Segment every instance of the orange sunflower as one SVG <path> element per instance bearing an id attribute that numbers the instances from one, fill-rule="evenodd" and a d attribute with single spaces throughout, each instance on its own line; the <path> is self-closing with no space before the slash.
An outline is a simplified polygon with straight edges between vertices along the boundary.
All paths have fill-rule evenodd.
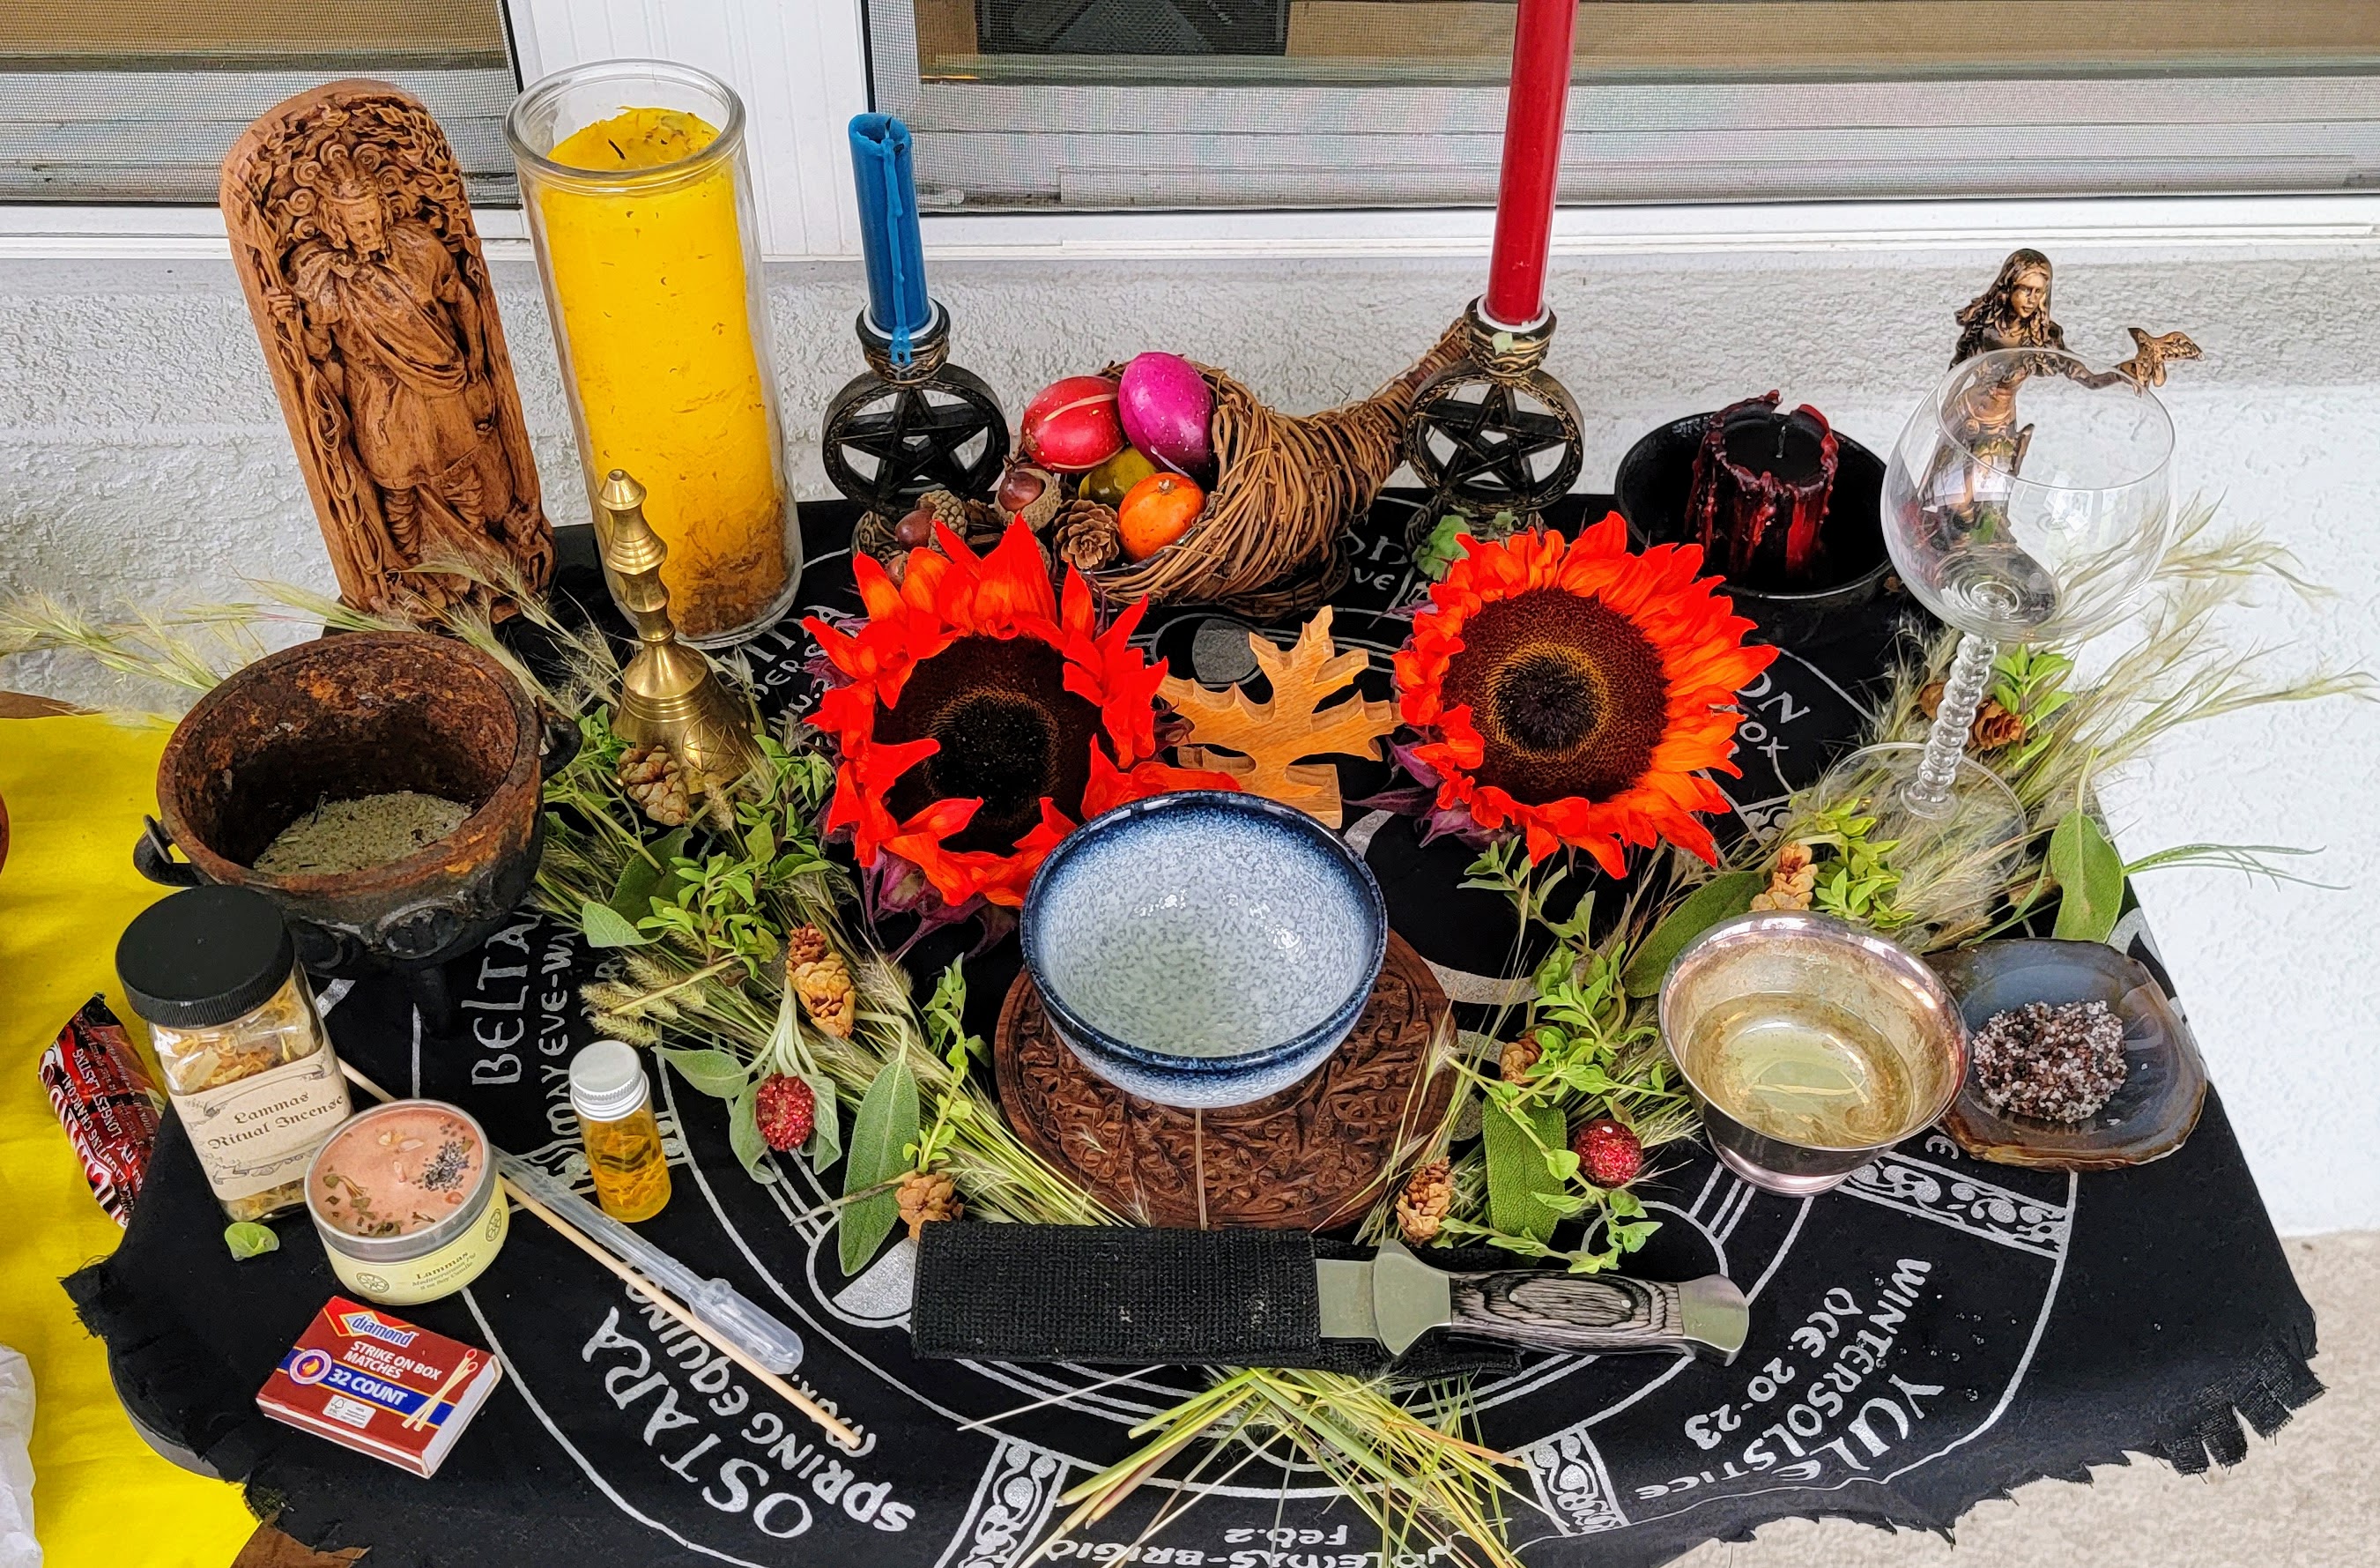
<path id="1" fill-rule="evenodd" d="M 1087 584 L 1069 567 L 1061 604 L 1031 530 L 1018 522 L 981 558 L 946 528 L 936 528 L 940 550 L 913 550 L 899 587 L 870 556 L 856 555 L 853 571 L 867 619 L 848 633 L 815 616 L 805 620 L 834 674 L 808 723 L 833 737 L 841 754 L 827 830 L 851 830 L 859 864 L 887 886 L 886 871 L 914 867 L 953 916 L 984 903 L 1017 907 L 1038 864 L 1079 820 L 1126 802 L 1175 789 L 1236 787 L 1224 774 L 1172 768 L 1155 760 L 1155 694 L 1164 673 L 1128 641 L 1147 609 L 1136 602 L 1100 632 Z"/>
<path id="2" fill-rule="evenodd" d="M 1700 771 L 1734 772 L 1735 693 L 1773 661 L 1776 650 L 1742 641 L 1752 626 L 1699 571 L 1704 555 L 1697 546 L 1663 545 L 1631 553 L 1623 520 L 1615 512 L 1568 544 L 1558 531 L 1524 532 L 1492 544 L 1463 539 L 1464 553 L 1437 586 L 1395 662 L 1401 717 L 1425 737 L 1400 753 L 1435 788 L 1438 815 L 1488 833 L 1517 826 L 1534 863 L 1564 845 L 1585 850 L 1611 876 L 1625 875 L 1624 847 L 1669 840 L 1709 861 L 1717 856 L 1712 833 L 1694 814 L 1726 809 L 1728 800 Z"/>

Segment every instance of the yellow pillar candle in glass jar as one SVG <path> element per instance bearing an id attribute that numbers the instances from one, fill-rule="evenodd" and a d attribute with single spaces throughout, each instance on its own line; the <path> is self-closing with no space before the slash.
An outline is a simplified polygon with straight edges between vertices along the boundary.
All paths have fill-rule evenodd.
<path id="1" fill-rule="evenodd" d="M 590 492 L 615 468 L 647 486 L 646 516 L 670 549 L 662 573 L 680 633 L 696 644 L 717 645 L 758 634 L 786 610 L 798 582 L 799 545 L 783 454 L 769 340 L 766 294 L 754 234 L 740 101 L 722 82 L 687 67 L 633 60 L 575 67 L 535 85 L 516 103 L 508 122 Z"/>

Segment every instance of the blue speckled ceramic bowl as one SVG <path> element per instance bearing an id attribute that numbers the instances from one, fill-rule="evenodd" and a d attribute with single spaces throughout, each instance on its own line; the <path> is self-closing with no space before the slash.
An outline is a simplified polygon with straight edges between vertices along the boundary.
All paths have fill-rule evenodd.
<path id="1" fill-rule="evenodd" d="M 1247 1103 L 1293 1086 L 1321 1065 L 1356 1024 L 1384 960 L 1389 928 L 1384 899 L 1368 868 L 1326 828 L 1301 811 L 1249 794 L 1200 791 L 1154 796 L 1102 814 L 1067 836 L 1044 862 L 1028 890 L 1020 928 L 1024 959 L 1056 1030 L 1088 1068 L 1129 1093 L 1179 1108 L 1216 1108 Z"/>

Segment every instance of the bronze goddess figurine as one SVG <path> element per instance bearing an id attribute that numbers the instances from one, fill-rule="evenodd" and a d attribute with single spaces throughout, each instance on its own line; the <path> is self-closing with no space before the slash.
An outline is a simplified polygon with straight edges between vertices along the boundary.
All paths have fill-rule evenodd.
<path id="1" fill-rule="evenodd" d="M 510 607 L 478 577 L 541 590 L 552 572 L 553 543 L 488 274 L 456 164 L 444 136 L 422 104 L 392 86 L 355 79 L 289 98 L 252 124 L 225 159 L 220 200 L 243 284 L 346 602 L 356 607 L 427 620 L 460 602 L 486 602 L 499 615 Z"/>
<path id="2" fill-rule="evenodd" d="M 1950 363 L 1954 367 L 1977 355 L 1997 350 L 2033 348 L 2068 350 L 2064 329 L 2049 315 L 2054 271 L 2047 256 L 2034 249 L 2020 249 L 2008 255 L 1990 286 L 1956 313 L 1961 334 Z M 2104 387 L 2120 377 L 2139 388 L 2164 385 L 2168 363 L 2202 358 L 2200 348 L 2182 332 L 2154 335 L 2138 327 L 2130 327 L 2136 353 L 2107 372 L 2084 372 L 2074 376 L 2087 384 Z M 2028 363 L 2017 378 L 2040 366 Z"/>
<path id="3" fill-rule="evenodd" d="M 2010 348 L 2046 348 L 2063 350 L 2067 346 L 2063 330 L 2049 314 L 2053 276 L 2051 262 L 2041 251 L 2020 248 L 2005 260 L 1991 286 L 1956 313 L 1961 334 L 1950 363 L 1955 366 L 1978 354 Z"/>

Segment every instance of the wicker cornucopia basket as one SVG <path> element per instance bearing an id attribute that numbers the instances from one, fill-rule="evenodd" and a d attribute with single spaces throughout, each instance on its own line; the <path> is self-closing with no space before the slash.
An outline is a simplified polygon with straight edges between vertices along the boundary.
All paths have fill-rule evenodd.
<path id="1" fill-rule="evenodd" d="M 1218 473 L 1204 513 L 1180 539 L 1145 559 L 1088 574 L 1102 596 L 1125 602 L 1145 596 L 1160 604 L 1215 604 L 1260 619 L 1312 608 L 1342 583 L 1348 567 L 1338 543 L 1349 522 L 1366 507 L 1403 459 L 1404 432 L 1419 386 L 1463 355 L 1468 340 L 1463 323 L 1456 322 L 1420 360 L 1365 399 L 1311 416 L 1285 415 L 1263 406 L 1246 387 L 1218 370 L 1196 365 L 1216 395 L 1211 432 Z"/>

